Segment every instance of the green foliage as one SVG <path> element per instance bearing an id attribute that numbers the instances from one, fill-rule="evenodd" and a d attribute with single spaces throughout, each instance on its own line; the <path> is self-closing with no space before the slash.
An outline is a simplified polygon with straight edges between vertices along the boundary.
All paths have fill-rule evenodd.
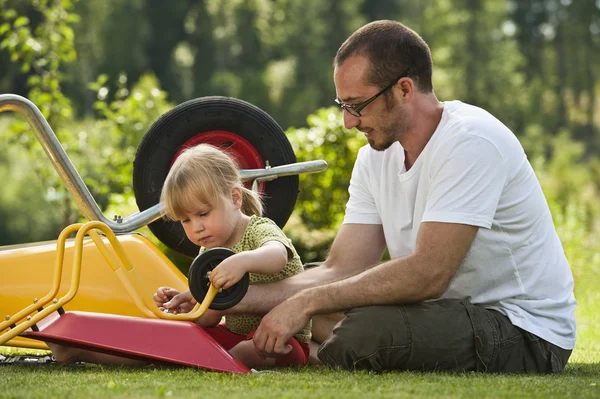
<path id="1" fill-rule="evenodd" d="M 348 195 L 348 186 L 358 149 L 366 143 L 365 139 L 355 131 L 348 131 L 343 126 L 342 115 L 338 107 L 322 108 L 307 117 L 307 128 L 289 128 L 286 133 L 299 162 L 315 160 L 325 160 L 328 164 L 327 170 L 316 174 L 300 175 L 300 191 L 294 213 L 286 225 L 285 232 L 292 239 L 303 262 L 324 261 L 338 229 L 342 222 Z"/>
<path id="2" fill-rule="evenodd" d="M 34 3 L 34 10 L 39 13 L 37 26 L 32 27 L 29 18 L 20 15 L 13 9 L 3 9 L 0 28 L 1 46 L 9 50 L 13 61 L 21 64 L 23 71 L 30 71 L 27 82 L 29 89 L 28 98 L 38 106 L 50 124 L 56 128 L 56 135 L 96 200 L 103 209 L 110 204 L 114 213 L 120 205 L 129 213 L 117 212 L 126 216 L 138 210 L 130 208 L 133 196 L 131 185 L 133 161 L 139 143 L 143 135 L 157 118 L 172 107 L 154 75 L 145 75 L 129 89 L 127 85 L 127 77 L 123 74 L 119 76 L 114 95 L 109 97 L 108 77 L 103 74 L 89 86 L 97 96 L 95 106 L 99 119 L 75 121 L 70 100 L 63 94 L 61 83 L 65 80 L 64 67 L 75 60 L 74 39 L 72 26 L 79 18 L 70 11 L 74 5 L 70 0 L 56 1 L 39 1 Z M 3 172 L 10 183 L 0 199 L 2 212 L 11 212 L 15 221 L 0 230 L 0 234 L 8 235 L 4 243 L 56 238 L 62 227 L 78 220 L 80 216 L 69 194 L 52 167 L 37 141 L 30 126 L 19 118 L 14 118 L 9 125 L 0 130 L 0 139 L 13 148 L 9 170 Z M 21 164 L 29 165 L 16 175 L 15 169 Z M 30 199 L 25 205 L 22 198 Z"/>
<path id="3" fill-rule="evenodd" d="M 285 225 L 283 230 L 293 243 L 303 263 L 317 262 L 321 262 L 325 260 L 330 249 L 338 229 L 309 229 L 298 215 L 298 207 Z"/>
<path id="4" fill-rule="evenodd" d="M 300 191 L 293 216 L 284 229 L 295 245 L 304 263 L 324 260 L 337 230 L 342 222 L 348 195 L 348 186 L 358 149 L 367 142 L 357 131 L 348 131 L 343 126 L 342 115 L 339 108 L 331 107 L 318 110 L 307 118 L 308 128 L 289 128 L 286 133 L 299 162 L 315 160 L 325 160 L 328 164 L 327 170 L 316 174 L 300 175 Z"/>
<path id="5" fill-rule="evenodd" d="M 103 196 L 118 195 L 133 196 L 132 188 L 133 162 L 138 146 L 144 134 L 161 115 L 173 107 L 166 99 L 166 93 L 160 89 L 160 85 L 155 76 L 151 75 L 145 75 L 129 90 L 126 85 L 128 78 L 124 75 L 120 75 L 113 102 L 108 100 L 109 89 L 106 85 L 107 77 L 102 74 L 96 81 L 88 86 L 98 95 L 95 106 L 100 118 L 94 125 L 94 132 L 89 134 L 86 142 L 86 146 L 100 151 L 99 156 L 92 160 L 93 166 L 89 172 L 85 173 L 86 183 L 97 193 Z M 83 151 L 89 150 L 85 147 Z"/>
<path id="6" fill-rule="evenodd" d="M 320 173 L 300 176 L 300 192 L 296 209 L 305 225 L 310 229 L 337 229 L 342 221 L 346 203 L 348 198 L 348 187 L 354 162 L 359 148 L 366 144 L 366 140 L 358 132 L 346 130 L 343 126 L 342 114 L 338 108 L 331 107 L 318 110 L 307 118 L 308 128 L 290 128 L 286 132 L 299 162 L 308 161 L 318 159 L 325 160 L 328 164 L 327 170 Z"/>
<path id="7" fill-rule="evenodd" d="M 523 116 L 524 105 L 528 99 L 527 92 L 523 90 L 524 78 L 520 70 L 523 64 L 523 56 L 518 51 L 518 44 L 514 38 L 514 34 L 506 27 L 507 21 L 506 3 L 496 1 L 467 1 L 461 6 L 457 7 L 455 2 L 446 0 L 433 3 L 425 10 L 428 19 L 435 20 L 435 24 L 424 21 L 415 27 L 430 43 L 434 65 L 434 87 L 439 97 L 443 99 L 457 98 L 464 102 L 477 105 L 489 111 L 513 129 L 518 128 Z"/>
<path id="8" fill-rule="evenodd" d="M 600 207 L 598 187 L 600 176 L 598 168 L 594 167 L 594 163 L 584 160 L 585 147 L 583 143 L 573 140 L 572 135 L 565 131 L 553 138 L 543 141 L 540 127 L 531 126 L 522 141 L 541 183 L 553 216 L 554 222 L 575 279 L 575 294 L 578 304 L 576 315 L 578 323 L 578 337 L 584 336 L 585 340 L 578 339 L 578 344 L 585 348 L 599 348 L 600 333 L 596 327 L 600 321 L 600 312 L 593 310 L 600 302 L 597 284 L 600 273 L 600 243 L 597 239 L 600 235 Z"/>
<path id="9" fill-rule="evenodd" d="M 61 67 L 76 60 L 76 52 L 74 46 L 74 32 L 72 26 L 79 20 L 78 16 L 72 13 L 73 1 L 69 0 L 52 1 L 48 0 L 39 0 L 31 3 L 34 13 L 39 13 L 40 23 L 33 27 L 30 20 L 27 16 L 22 15 L 14 8 L 2 8 L 0 12 L 0 49 L 7 49 L 11 56 L 11 61 L 20 63 L 22 73 L 33 71 L 27 82 L 29 89 L 28 98 L 37 105 L 48 120 L 54 122 L 69 118 L 72 112 L 70 100 L 64 96 L 61 90 L 61 82 L 64 78 Z"/>
<path id="10" fill-rule="evenodd" d="M 51 125 L 60 126 L 72 118 L 72 109 L 71 102 L 61 90 L 61 83 L 64 78 L 62 68 L 76 59 L 72 26 L 79 18 L 71 12 L 73 4 L 70 0 L 51 1 L 47 0 L 39 0 L 31 4 L 36 22 L 21 13 L 24 3 L 18 2 L 5 2 L 0 9 L 0 48 L 9 52 L 11 61 L 20 65 L 20 70 L 27 75 L 28 98 L 39 108 Z M 24 234 L 26 238 L 34 239 L 55 237 L 57 224 L 70 223 L 76 219 L 73 204 L 58 178 L 47 165 L 46 156 L 28 124 L 21 119 L 13 119 L 13 123 L 0 131 L 0 140 L 17 151 L 19 156 L 13 156 L 14 165 L 23 164 L 28 166 L 21 174 L 24 181 L 37 180 L 26 187 L 12 189 L 12 197 L 5 196 L 6 202 L 21 206 L 28 216 L 24 218 L 13 217 L 14 222 L 3 229 L 12 230 L 10 242 L 14 242 L 17 236 Z M 61 141 L 66 142 L 75 140 L 70 131 L 59 129 L 56 133 Z M 32 197 L 33 190 L 40 190 L 41 195 Z M 24 198 L 31 198 L 26 204 L 21 204 Z M 42 211 L 49 208 L 53 209 L 51 213 Z M 15 175 L 6 171 L 8 177 Z M 31 221 L 33 216 L 37 222 Z"/>
<path id="11" fill-rule="evenodd" d="M 331 61 L 338 47 L 349 34 L 364 23 L 376 19 L 398 20 L 417 30 L 429 43 L 433 53 L 435 89 L 441 99 L 458 98 L 484 107 L 520 134 L 530 122 L 541 125 L 552 135 L 561 127 L 566 127 L 596 150 L 598 145 L 593 137 L 597 132 L 597 72 L 600 59 L 600 7 L 593 1 L 524 0 L 520 1 L 433 0 L 428 2 L 361 0 L 351 2 L 308 0 L 275 0 L 229 1 L 219 0 L 166 2 L 158 0 L 111 0 L 99 2 L 3 0 L 0 15 L 0 41 L 16 50 L 0 52 L 0 63 L 11 58 L 25 60 L 14 67 L 2 65 L 0 91 L 24 92 L 22 78 L 28 78 L 35 64 L 51 64 L 62 57 L 64 80 L 60 82 L 67 98 L 74 99 L 76 113 L 92 116 L 94 99 L 84 90 L 89 81 L 100 74 L 108 74 L 111 90 L 122 71 L 134 82 L 147 71 L 155 74 L 174 103 L 205 95 L 231 95 L 247 100 L 266 110 L 284 127 L 302 124 L 308 114 L 331 103 L 333 92 Z M 76 13 L 86 23 L 72 24 Z M 78 63 L 69 62 L 77 49 Z M 62 109 L 58 102 L 45 102 Z"/>
<path id="12" fill-rule="evenodd" d="M 128 216 L 138 211 L 132 192 L 132 170 L 135 153 L 143 135 L 158 117 L 174 106 L 166 101 L 166 94 L 161 90 L 155 77 L 147 74 L 129 90 L 122 88 L 116 100 L 108 102 L 100 99 L 96 102 L 100 119 L 64 120 L 60 126 L 61 144 L 97 202 L 109 218 L 114 214 Z M 29 125 L 19 119 L 9 124 L 10 119 L 5 118 L 0 125 L 0 140 L 11 143 L 11 157 L 0 148 L 0 159 L 6 157 L 6 162 L 0 170 L 0 178 L 7 182 L 0 198 L 0 216 L 5 213 L 12 215 L 13 223 L 0 226 L 0 242 L 4 244 L 56 238 L 63 227 L 80 219 L 79 213 L 66 189 L 53 169 L 49 160 L 40 148 Z M 103 77 L 91 85 L 101 98 L 105 90 Z M 20 142 L 32 146 L 30 150 Z M 3 233 L 8 238 L 2 239 Z"/>
<path id="13" fill-rule="evenodd" d="M 577 203 L 584 211 L 588 219 L 587 230 L 591 227 L 594 221 L 600 214 L 600 203 L 598 203 L 599 171 L 593 167 L 595 163 L 586 160 L 585 143 L 573 139 L 573 134 L 564 130 L 554 137 L 544 139 L 542 128 L 536 125 L 530 125 L 521 141 L 535 170 L 549 202 L 555 204 L 558 212 L 565 213 L 568 206 Z"/>
<path id="14" fill-rule="evenodd" d="M 3 183 L 0 192 L 0 245 L 11 244 L 18 244 L 29 241 L 39 241 L 57 237 L 65 215 L 64 202 L 59 197 L 59 193 L 44 185 L 36 170 L 31 168 L 29 158 L 21 153 L 9 149 L 0 145 L 0 179 Z M 1 118 L 0 123 L 0 132 L 5 131 L 10 121 L 6 118 Z"/>

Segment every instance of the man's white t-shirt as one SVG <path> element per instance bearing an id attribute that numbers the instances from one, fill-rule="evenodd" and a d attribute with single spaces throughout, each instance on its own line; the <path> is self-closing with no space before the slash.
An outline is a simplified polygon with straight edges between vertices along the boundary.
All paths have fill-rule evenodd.
<path id="1" fill-rule="evenodd" d="M 414 250 L 418 231 L 422 222 L 440 222 L 466 224 L 480 227 L 467 254 L 442 298 L 470 298 L 471 302 L 503 313 L 515 325 L 564 349 L 573 349 L 575 341 L 575 324 L 574 311 L 576 303 L 573 293 L 573 277 L 563 249 L 554 227 L 551 214 L 539 183 L 519 141 L 507 127 L 483 109 L 456 101 L 444 103 L 442 119 L 430 140 L 411 168 L 406 172 L 404 148 L 397 142 L 384 151 L 376 151 L 367 145 L 360 149 L 352 174 L 344 224 L 382 224 L 387 246 L 392 259 L 410 255 Z"/>

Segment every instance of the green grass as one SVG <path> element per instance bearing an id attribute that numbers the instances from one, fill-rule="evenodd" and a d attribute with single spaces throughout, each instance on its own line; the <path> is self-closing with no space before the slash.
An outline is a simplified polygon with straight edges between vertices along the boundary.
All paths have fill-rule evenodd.
<path id="1" fill-rule="evenodd" d="M 382 374 L 334 371 L 319 367 L 310 367 L 294 371 L 261 373 L 244 376 L 216 373 L 184 368 L 161 368 L 151 367 L 129 368 L 92 365 L 78 366 L 37 365 L 3 366 L 0 370 L 0 398 L 95 398 L 118 397 L 151 398 L 163 397 L 180 398 L 203 398 L 216 397 L 239 398 L 333 398 L 364 397 L 391 398 L 418 397 L 505 398 L 528 397 L 578 397 L 600 397 L 600 369 L 599 358 L 597 354 L 583 354 L 583 362 L 576 360 L 560 375 L 485 375 L 473 373 L 459 374 L 398 372 Z"/>

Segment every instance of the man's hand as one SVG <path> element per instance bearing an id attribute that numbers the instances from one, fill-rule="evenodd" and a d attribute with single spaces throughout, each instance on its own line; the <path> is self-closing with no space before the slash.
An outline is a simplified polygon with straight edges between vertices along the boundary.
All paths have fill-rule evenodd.
<path id="1" fill-rule="evenodd" d="M 287 343 L 290 338 L 308 324 L 311 316 L 306 310 L 304 302 L 297 297 L 293 297 L 279 305 L 269 312 L 262 320 L 254 335 L 253 340 L 257 353 L 266 357 L 275 357 L 287 354 L 293 349 Z"/>
<path id="2" fill-rule="evenodd" d="M 236 254 L 222 261 L 215 269 L 210 272 L 210 282 L 217 288 L 228 289 L 236 283 L 241 280 L 247 271 L 240 255 L 243 254 Z"/>
<path id="3" fill-rule="evenodd" d="M 168 287 L 159 287 L 153 298 L 158 308 L 162 311 L 166 310 L 170 313 L 189 313 L 197 303 L 189 291 L 181 293 L 176 289 Z"/>

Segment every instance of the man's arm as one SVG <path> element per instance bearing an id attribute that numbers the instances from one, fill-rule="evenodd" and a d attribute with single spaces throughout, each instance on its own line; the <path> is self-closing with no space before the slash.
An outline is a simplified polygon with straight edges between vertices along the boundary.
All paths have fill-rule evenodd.
<path id="1" fill-rule="evenodd" d="M 363 271 L 379 262 L 385 248 L 385 241 L 382 225 L 354 224 L 343 224 L 334 241 L 330 252 L 324 264 L 320 266 L 294 276 L 274 283 L 255 285 L 250 286 L 247 293 L 239 304 L 232 308 L 227 310 L 226 313 L 246 313 L 265 314 L 291 296 L 305 289 L 338 281 Z"/>
<path id="2" fill-rule="evenodd" d="M 283 354 L 289 351 L 286 345 L 287 340 L 303 327 L 312 316 L 358 307 L 374 305 L 410 303 L 439 298 L 443 294 L 470 247 L 478 228 L 474 226 L 448 223 L 428 222 L 422 224 L 419 230 L 415 251 L 411 255 L 386 262 L 347 279 L 307 289 L 295 295 L 274 309 L 264 317 L 253 339 L 257 350 L 264 355 Z"/>
<path id="3" fill-rule="evenodd" d="M 362 306 L 411 303 L 438 298 L 443 295 L 471 245 L 478 228 L 474 226 L 448 223 L 426 222 L 420 227 L 414 253 L 408 256 L 392 260 L 345 280 L 304 291 L 296 296 L 304 303 L 307 310 L 311 315 L 328 313 Z"/>

